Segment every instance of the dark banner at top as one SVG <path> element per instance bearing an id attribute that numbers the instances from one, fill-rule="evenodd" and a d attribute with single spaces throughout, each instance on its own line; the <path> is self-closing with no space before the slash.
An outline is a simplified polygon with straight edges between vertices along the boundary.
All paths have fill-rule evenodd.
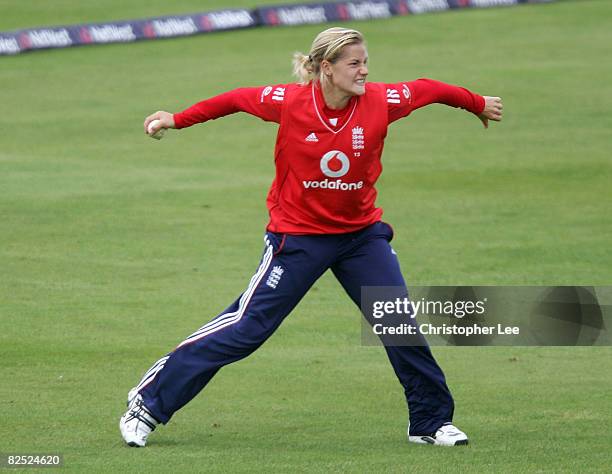
<path id="1" fill-rule="evenodd" d="M 516 5 L 521 2 L 518 0 L 448 0 L 449 8 L 465 8 L 469 7 L 478 8 L 483 8 L 501 6 L 509 6 Z"/>
<path id="2" fill-rule="evenodd" d="M 42 27 L 8 32 L 0 32 L 0 55 L 12 55 L 27 51 L 54 48 L 62 48 L 79 45 L 131 42 L 140 40 L 177 37 L 234 29 L 248 28 L 258 26 L 286 26 L 362 20 L 383 19 L 398 15 L 419 14 L 447 10 L 451 8 L 486 7 L 545 2 L 554 0 L 357 0 L 345 1 L 266 6 L 252 10 L 244 9 L 230 9 L 186 15 L 168 16 L 154 18 L 81 25 Z"/>
<path id="3" fill-rule="evenodd" d="M 258 18 L 262 25 L 273 26 L 283 25 L 284 26 L 310 24 L 356 20 L 363 20 L 387 18 L 395 15 L 404 13 L 399 6 L 404 2 L 388 0 L 367 0 L 363 1 L 341 2 L 314 3 L 310 4 L 296 4 L 276 6 L 261 7 L 256 10 Z"/>
<path id="4" fill-rule="evenodd" d="M 258 25 L 251 10 L 241 9 L 233 9 L 201 13 L 191 15 L 169 16 L 138 20 L 54 27 L 46 27 L 0 33 L 0 54 L 16 54 L 24 51 L 53 48 L 61 48 L 79 45 L 131 42 L 139 40 L 177 37 L 233 29 L 252 27 Z"/>
<path id="5" fill-rule="evenodd" d="M 450 6 L 447 0 L 406 0 L 401 3 L 405 3 L 406 7 L 411 14 L 418 14 L 441 11 L 448 10 Z"/>

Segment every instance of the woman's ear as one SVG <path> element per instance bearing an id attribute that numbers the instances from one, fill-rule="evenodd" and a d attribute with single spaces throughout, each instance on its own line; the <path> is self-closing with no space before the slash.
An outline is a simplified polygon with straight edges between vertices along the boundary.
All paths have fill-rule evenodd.
<path id="1" fill-rule="evenodd" d="M 320 64 L 320 69 L 323 74 L 328 77 L 331 76 L 332 73 L 331 68 L 331 64 L 329 61 L 325 60 L 322 60 Z"/>

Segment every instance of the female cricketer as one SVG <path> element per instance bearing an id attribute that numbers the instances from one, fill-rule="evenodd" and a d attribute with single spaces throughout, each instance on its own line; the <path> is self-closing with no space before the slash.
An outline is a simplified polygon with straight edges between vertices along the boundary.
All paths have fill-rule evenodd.
<path id="1" fill-rule="evenodd" d="M 503 104 L 499 97 L 480 96 L 465 89 L 428 79 L 388 84 L 367 82 L 368 57 L 363 34 L 351 29 L 330 28 L 317 35 L 308 56 L 296 52 L 293 62 L 298 83 L 237 89 L 198 103 L 180 113 L 156 112 L 144 121 L 145 134 L 154 135 L 161 129 L 180 129 L 240 111 L 279 124 L 274 154 L 276 174 L 266 199 L 270 218 L 264 238 L 265 249 L 259 266 L 242 295 L 223 312 L 189 336 L 172 351 L 154 363 L 128 395 L 128 409 L 119 422 L 121 434 L 129 446 L 145 446 L 148 436 L 159 423 L 166 424 L 174 413 L 196 396 L 222 367 L 246 357 L 266 341 L 320 276 L 330 269 L 353 301 L 360 307 L 362 287 L 377 286 L 406 288 L 397 258 L 390 245 L 393 233 L 389 225 L 381 221 L 382 210 L 375 205 L 375 184 L 381 172 L 381 155 L 389 124 L 428 104 L 441 103 L 464 109 L 478 116 L 487 128 L 489 120 L 501 121 Z M 454 403 L 443 374 L 427 344 L 410 346 L 386 345 L 385 350 L 405 393 L 409 410 L 408 440 L 415 443 L 452 446 L 468 444 L 468 437 L 452 424 Z"/>

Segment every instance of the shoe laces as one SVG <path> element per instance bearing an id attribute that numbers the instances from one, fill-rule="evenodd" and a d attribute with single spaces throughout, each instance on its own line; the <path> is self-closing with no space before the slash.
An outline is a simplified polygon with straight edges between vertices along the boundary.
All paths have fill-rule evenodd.
<path id="1" fill-rule="evenodd" d="M 144 404 L 142 397 L 138 396 L 137 398 L 130 407 L 127 415 L 126 422 L 128 422 L 135 419 L 143 423 L 153 431 L 158 423 L 151 413 Z"/>
<path id="2" fill-rule="evenodd" d="M 448 422 L 441 426 L 436 434 L 440 433 L 449 436 L 456 436 L 464 434 L 456 427 L 452 424 L 452 423 Z"/>

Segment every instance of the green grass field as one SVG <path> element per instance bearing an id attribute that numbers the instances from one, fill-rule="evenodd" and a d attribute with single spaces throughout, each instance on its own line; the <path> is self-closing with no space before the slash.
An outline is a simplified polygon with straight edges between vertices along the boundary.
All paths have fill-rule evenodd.
<path id="1" fill-rule="evenodd" d="M 408 445 L 405 436 L 407 417 L 403 394 L 381 348 L 360 346 L 360 316 L 331 275 L 325 275 L 264 347 L 248 359 L 223 369 L 203 393 L 151 436 L 147 449 L 124 448 L 117 426 L 128 391 L 152 362 L 220 311 L 244 289 L 259 260 L 266 218 L 265 195 L 272 179 L 275 126 L 241 114 L 168 135 L 160 143 L 143 136 L 142 118 L 158 109 L 178 111 L 196 101 L 235 87 L 290 81 L 290 53 L 307 49 L 321 25 L 222 33 L 181 39 L 41 52 L 0 58 L 0 354 L 0 452 L 56 452 L 65 455 L 65 472 L 606 472 L 612 464 L 611 443 L 612 348 L 434 347 L 457 402 L 455 422 L 471 436 L 470 447 L 443 449 Z M 354 24 L 369 39 L 370 80 L 388 82 L 430 77 L 505 98 L 505 121 L 485 131 L 470 114 L 441 106 L 431 106 L 390 127 L 378 199 L 396 232 L 395 247 L 410 285 L 606 285 L 612 282 L 612 141 L 611 30 L 612 2 L 587 0 L 521 7 L 460 11 Z M 0 29 L 194 12 L 231 4 L 219 1 L 148 1 L 146 7 L 115 0 L 91 2 L 0 1 Z M 234 0 L 230 6 L 254 6 L 258 1 Z"/>

